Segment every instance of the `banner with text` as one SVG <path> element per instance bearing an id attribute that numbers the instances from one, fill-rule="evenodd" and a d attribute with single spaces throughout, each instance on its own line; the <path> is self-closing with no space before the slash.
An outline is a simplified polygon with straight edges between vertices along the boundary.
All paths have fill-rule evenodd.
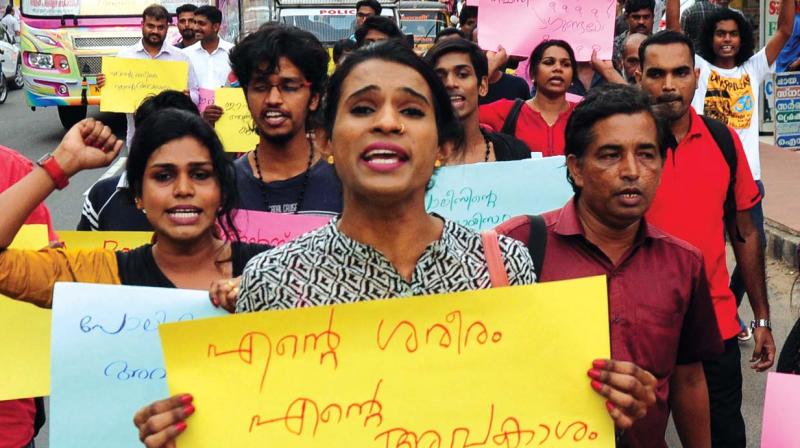
<path id="1" fill-rule="evenodd" d="M 601 397 L 592 390 L 586 373 L 594 359 L 610 356 L 605 276 L 578 280 L 419 297 L 239 315 L 159 326 L 171 393 L 192 393 L 197 410 L 178 444 L 197 448 L 227 446 L 340 447 L 539 446 L 614 447 L 614 428 Z M 539 344 L 544 334 L 548 342 Z"/>
<path id="2" fill-rule="evenodd" d="M 246 152 L 251 150 L 255 147 L 259 140 L 258 134 L 251 128 L 253 121 L 243 92 L 241 88 L 228 87 L 216 89 L 214 103 L 223 109 L 222 115 L 215 125 L 215 129 L 223 144 L 225 151 L 230 152 Z"/>
<path id="3" fill-rule="evenodd" d="M 167 396 L 166 377 L 157 329 L 158 324 L 228 314 L 210 305 L 207 291 L 70 283 L 58 283 L 54 291 L 52 345 L 52 389 L 49 413 L 51 446 L 65 448 L 141 447 L 137 431 L 131 422 L 135 412 L 144 405 Z"/>
<path id="4" fill-rule="evenodd" d="M 773 109 L 774 134 L 775 144 L 778 148 L 793 149 L 800 148 L 800 72 L 775 73 L 773 86 L 775 105 Z"/>
<path id="5" fill-rule="evenodd" d="M 122 251 L 126 252 L 144 245 L 150 243 L 153 235 L 152 232 L 130 231 L 58 231 L 58 235 L 66 250 L 94 249 L 99 248 L 115 251 Z"/>
<path id="6" fill-rule="evenodd" d="M 536 214 L 562 207 L 572 195 L 572 190 L 566 179 L 565 157 L 560 156 L 517 161 L 471 164 L 440 168 L 432 180 L 432 187 L 426 194 L 426 209 L 477 231 L 492 228 L 514 216 L 528 214 Z"/>
<path id="7" fill-rule="evenodd" d="M 50 344 L 51 310 L 38 307 L 0 295 L 0 327 L 4 336 L 2 340 L 3 348 L 0 353 L 0 401 L 14 399 L 49 395 L 50 388 Z M 9 248 L 38 250 L 48 246 L 48 231 L 45 224 L 24 225 L 17 234 Z"/>
<path id="8" fill-rule="evenodd" d="M 612 59 L 614 30 L 616 11 L 616 0 L 479 0 L 480 13 L 478 17 L 479 43 L 482 48 L 493 51 L 501 44 L 510 55 L 529 57 L 536 45 L 543 40 L 552 39 L 561 39 L 570 43 L 578 61 L 589 61 L 593 51 L 597 51 L 599 58 L 605 60 Z"/>
<path id="9" fill-rule="evenodd" d="M 167 90 L 185 91 L 188 85 L 188 63 L 176 61 L 146 60 L 111 57 L 104 57 L 102 59 L 102 71 L 106 77 L 105 85 L 101 90 L 101 111 L 131 113 L 135 111 L 145 98 Z"/>
<path id="10" fill-rule="evenodd" d="M 237 210 L 234 219 L 234 223 L 239 233 L 240 241 L 250 243 L 265 244 L 273 246 L 278 246 L 295 239 L 305 233 L 309 232 L 325 225 L 333 218 L 329 216 L 273 213 L 248 210 Z"/>

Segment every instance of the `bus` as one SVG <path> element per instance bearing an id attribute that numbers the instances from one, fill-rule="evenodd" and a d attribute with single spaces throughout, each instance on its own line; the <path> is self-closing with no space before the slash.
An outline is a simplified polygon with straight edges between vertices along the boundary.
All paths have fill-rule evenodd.
<path id="1" fill-rule="evenodd" d="M 102 56 L 115 56 L 121 48 L 133 45 L 141 39 L 141 12 L 155 0 L 21 0 L 21 43 L 23 86 L 27 103 L 33 109 L 56 106 L 61 123 L 66 129 L 87 116 L 87 106 L 99 106 L 100 98 L 95 76 L 100 73 Z M 262 22 L 271 19 L 270 0 L 211 0 L 224 13 L 220 34 L 224 39 L 234 42 L 241 33 L 255 30 Z M 163 0 L 159 2 L 172 13 L 188 0 Z M 176 43 L 180 38 L 177 28 L 170 26 L 166 42 Z M 209 4 L 209 0 L 191 0 L 198 5 Z"/>

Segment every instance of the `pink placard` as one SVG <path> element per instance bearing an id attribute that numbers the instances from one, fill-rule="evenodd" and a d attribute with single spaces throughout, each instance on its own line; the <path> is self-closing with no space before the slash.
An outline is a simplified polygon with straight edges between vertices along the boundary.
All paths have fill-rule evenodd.
<path id="1" fill-rule="evenodd" d="M 770 448 L 800 447 L 800 434 L 797 430 L 797 426 L 800 421 L 800 376 L 772 372 L 768 373 L 762 425 L 761 448 Z"/>
<path id="2" fill-rule="evenodd" d="M 211 89 L 199 88 L 199 99 L 198 108 L 201 113 L 210 105 L 214 105 L 215 95 L 215 90 Z"/>
<path id="3" fill-rule="evenodd" d="M 593 50 L 597 50 L 600 59 L 612 60 L 614 23 L 616 11 L 616 0 L 479 0 L 478 33 L 480 46 L 487 50 L 493 50 L 502 45 L 510 55 L 528 57 L 538 43 L 546 39 L 561 39 L 569 42 L 575 52 L 577 61 L 590 61 Z"/>
<path id="4" fill-rule="evenodd" d="M 240 235 L 240 241 L 249 243 L 268 244 L 274 246 L 281 245 L 298 237 L 310 231 L 320 228 L 331 220 L 331 216 L 285 214 L 243 210 L 238 210 L 234 218 L 234 223 Z"/>

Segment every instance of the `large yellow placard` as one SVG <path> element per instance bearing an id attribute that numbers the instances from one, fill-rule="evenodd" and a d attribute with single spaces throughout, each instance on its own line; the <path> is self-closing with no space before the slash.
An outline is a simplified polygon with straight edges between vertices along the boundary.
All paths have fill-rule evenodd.
<path id="1" fill-rule="evenodd" d="M 442 295 L 240 315 L 163 325 L 159 326 L 171 393 L 192 393 L 197 411 L 188 421 L 188 430 L 178 438 L 178 447 L 370 447 L 569 446 L 614 447 L 614 428 L 603 401 L 591 388 L 587 373 L 593 359 L 610 356 L 605 277 L 595 277 L 570 281 Z"/>
<path id="2" fill-rule="evenodd" d="M 118 232 L 102 231 L 58 231 L 59 238 L 64 244 L 67 250 L 93 249 L 100 248 L 115 251 L 128 251 L 139 247 L 151 242 L 152 238 L 152 232 L 145 232 L 123 231 Z"/>
<path id="3" fill-rule="evenodd" d="M 224 112 L 215 125 L 215 129 L 221 140 L 226 152 L 246 152 L 252 150 L 259 141 L 259 136 L 251 129 L 253 122 L 242 88 L 220 88 L 215 91 L 215 104 L 221 107 Z"/>
<path id="4" fill-rule="evenodd" d="M 102 57 L 102 71 L 106 77 L 105 85 L 101 90 L 100 111 L 133 113 L 145 98 L 155 95 L 165 90 L 173 90 L 184 91 L 188 85 L 188 62 L 122 58 L 112 57 Z"/>
<path id="5" fill-rule="evenodd" d="M 0 327 L 3 336 L 2 341 L 3 346 L 0 355 L 0 400 L 6 400 L 49 395 L 50 387 L 50 346 L 51 310 L 44 309 L 0 295 Z M 38 250 L 48 246 L 48 235 L 47 226 L 43 224 L 24 225 L 17 234 L 10 248 Z"/>

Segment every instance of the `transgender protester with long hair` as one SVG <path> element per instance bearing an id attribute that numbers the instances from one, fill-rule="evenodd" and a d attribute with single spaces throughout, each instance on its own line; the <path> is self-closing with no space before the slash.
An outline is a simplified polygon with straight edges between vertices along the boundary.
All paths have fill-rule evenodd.
<path id="1" fill-rule="evenodd" d="M 236 200 L 234 172 L 213 129 L 196 114 L 168 107 L 152 113 L 138 128 L 127 162 L 127 177 L 136 206 L 144 211 L 154 230 L 154 242 L 126 252 L 117 252 L 105 249 L 83 250 L 56 249 L 32 250 L 3 250 L 0 254 L 0 292 L 12 298 L 44 307 L 52 306 L 52 293 L 55 282 L 80 282 L 212 290 L 240 275 L 248 260 L 269 246 L 226 241 L 218 228 L 232 229 L 231 212 Z M 0 195 L 0 247 L 7 248 L 30 212 L 56 188 L 65 188 L 69 177 L 83 170 L 107 166 L 118 154 L 123 142 L 115 137 L 108 126 L 90 118 L 72 126 L 45 164 L 46 169 L 38 168 Z"/>
<path id="2" fill-rule="evenodd" d="M 492 287 L 489 269 L 480 235 L 454 222 L 426 212 L 424 202 L 426 188 L 439 162 L 463 137 L 446 90 L 435 71 L 409 49 L 397 43 L 385 42 L 365 47 L 350 54 L 329 81 L 324 107 L 325 148 L 343 183 L 344 205 L 341 216 L 319 229 L 252 259 L 245 270 L 236 311 L 248 312 L 417 295 L 458 292 Z M 654 377 L 631 363 L 613 362 L 605 365 L 597 391 L 608 398 L 610 414 L 622 429 L 644 414 L 653 400 Z M 181 394 L 144 406 L 133 418 L 146 447 L 175 447 L 175 438 L 187 428 L 187 419 L 195 410 L 191 394 Z M 524 246 L 503 236 L 497 241 L 510 285 L 522 285 L 534 282 L 531 257 Z M 390 72 L 393 76 L 377 76 L 373 74 Z M 236 381 L 232 377 L 219 381 Z"/>

